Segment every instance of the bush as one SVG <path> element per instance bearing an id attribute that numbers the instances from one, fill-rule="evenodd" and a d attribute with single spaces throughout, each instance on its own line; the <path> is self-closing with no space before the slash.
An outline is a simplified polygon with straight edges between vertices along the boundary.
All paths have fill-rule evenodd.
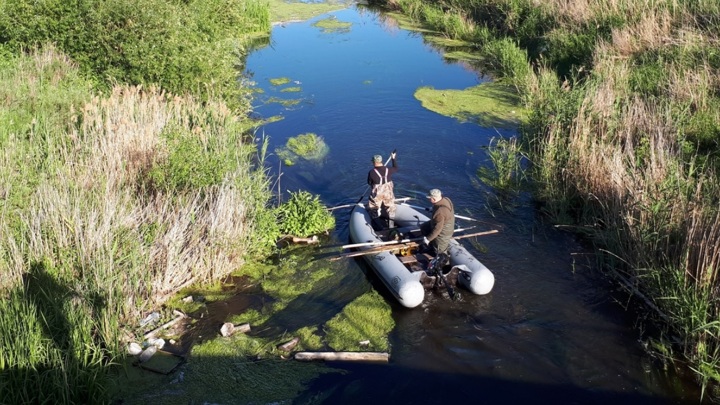
<path id="1" fill-rule="evenodd" d="M 236 78 L 237 54 L 240 50 L 238 40 L 243 33 L 259 30 L 265 34 L 269 28 L 269 12 L 267 6 L 259 1 L 228 0 L 177 2 L 157 0 L 81 0 L 70 2 L 55 0 L 28 2 L 21 0 L 6 0 L 0 7 L 0 40 L 15 51 L 52 42 L 78 62 L 84 70 L 108 83 L 116 81 L 132 84 L 156 84 L 176 94 L 191 92 L 205 101 L 212 96 L 221 97 L 234 108 L 248 110 L 249 104 L 240 92 Z"/>
<path id="2" fill-rule="evenodd" d="M 291 193 L 291 198 L 277 209 L 277 216 L 281 233 L 289 235 L 293 235 L 301 237 L 306 237 L 330 230 L 335 226 L 335 219 L 327 210 L 325 206 L 321 203 L 318 196 L 314 196 L 305 191 L 299 191 L 295 193 Z"/>

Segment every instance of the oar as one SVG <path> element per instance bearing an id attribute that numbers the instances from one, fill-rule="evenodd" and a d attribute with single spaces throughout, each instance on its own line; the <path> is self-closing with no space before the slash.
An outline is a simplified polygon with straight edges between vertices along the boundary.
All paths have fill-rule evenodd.
<path id="1" fill-rule="evenodd" d="M 404 247 L 409 248 L 418 246 L 417 241 L 421 241 L 423 237 L 409 239 L 407 242 L 390 245 L 376 247 L 365 250 L 342 253 L 329 259 L 331 261 L 335 261 L 344 258 L 355 257 L 379 253 L 399 249 Z M 490 230 L 492 231 L 487 231 L 464 235 L 455 236 L 453 239 L 461 239 L 470 237 L 487 235 L 497 233 L 499 230 Z"/>
<path id="2" fill-rule="evenodd" d="M 351 205 L 356 205 L 361 202 L 370 188 L 370 185 L 368 185 L 365 190 L 364 192 L 358 200 L 353 204 Z M 396 153 L 396 149 L 394 149 L 391 153 L 384 165 L 385 167 L 389 163 L 392 158 L 392 154 Z"/>
<path id="3" fill-rule="evenodd" d="M 403 205 L 422 210 L 426 211 L 430 211 L 431 209 L 429 208 L 412 205 L 404 203 L 400 204 Z M 482 222 L 482 221 L 468 217 L 463 216 L 455 214 L 454 216 L 459 219 L 474 221 L 478 222 Z"/>
<path id="4" fill-rule="evenodd" d="M 346 204 L 338 206 L 327 208 L 328 211 L 332 211 L 338 209 L 352 207 L 358 204 L 356 203 L 352 204 Z M 401 203 L 406 201 L 412 199 L 412 197 L 405 197 L 393 200 L 397 203 Z"/>
<path id="5" fill-rule="evenodd" d="M 404 243 L 412 241 L 417 240 L 417 238 L 412 239 L 408 239 L 377 242 L 367 242 L 350 244 L 340 245 L 335 245 L 321 246 L 321 248 L 337 248 L 346 249 L 359 247 L 372 246 L 381 246 Z M 460 232 L 468 230 L 474 228 L 474 226 L 471 227 L 454 229 L 454 232 Z M 421 229 L 415 229 L 408 231 L 408 233 L 417 232 Z M 422 237 L 418 239 L 423 240 Z"/>

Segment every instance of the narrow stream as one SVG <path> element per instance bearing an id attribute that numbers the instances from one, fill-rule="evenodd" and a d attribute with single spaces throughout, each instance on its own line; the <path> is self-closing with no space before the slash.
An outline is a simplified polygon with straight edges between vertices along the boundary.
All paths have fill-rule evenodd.
<path id="1" fill-rule="evenodd" d="M 475 176 L 478 168 L 489 163 L 485 148 L 493 137 L 516 136 L 516 130 L 487 128 L 445 117 L 424 109 L 412 95 L 419 86 L 432 86 L 438 89 L 465 89 L 488 79 L 466 65 L 447 61 L 417 33 L 402 30 L 377 13 L 353 7 L 303 22 L 284 24 L 273 29 L 270 45 L 252 53 L 247 60 L 247 73 L 265 92 L 257 97 L 255 111 L 260 117 L 283 116 L 282 120 L 265 125 L 257 134 L 269 137 L 271 151 L 283 146 L 288 138 L 311 132 L 323 137 L 330 150 L 323 162 L 300 162 L 292 166 L 282 166 L 277 156 L 269 156 L 268 165 L 280 191 L 309 190 L 329 206 L 353 203 L 363 194 L 371 157 L 397 149 L 400 171 L 395 177 L 396 197 L 414 197 L 413 204 L 426 205 L 425 195 L 430 188 L 439 188 L 454 201 L 457 213 L 484 221 L 477 230 L 500 229 L 500 233 L 463 244 L 496 275 L 494 291 L 484 296 L 465 294 L 456 302 L 430 291 L 420 308 L 405 309 L 388 296 L 397 326 L 391 337 L 391 361 L 388 365 L 342 364 L 350 373 L 321 376 L 296 403 L 491 403 L 678 403 L 698 403 L 699 393 L 693 385 L 664 368 L 645 353 L 632 317 L 614 297 L 622 298 L 592 267 L 593 255 L 572 235 L 543 223 L 528 195 L 502 201 Z M 383 289 L 359 258 L 337 263 L 336 286 L 323 297 L 307 297 L 292 319 L 322 321 L 368 288 Z M 312 24 L 329 16 L 352 24 L 348 30 L 325 32 Z M 346 210 L 337 210 L 336 241 L 348 242 Z M 292 106 L 269 102 L 273 98 L 301 100 Z M 291 82 L 281 87 L 270 83 L 273 78 L 289 78 Z M 284 92 L 291 85 L 300 91 Z"/>

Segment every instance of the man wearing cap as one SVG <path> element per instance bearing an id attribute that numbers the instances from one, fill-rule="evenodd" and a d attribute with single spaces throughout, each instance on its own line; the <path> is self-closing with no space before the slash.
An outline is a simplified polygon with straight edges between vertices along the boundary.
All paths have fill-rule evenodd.
<path id="1" fill-rule="evenodd" d="M 388 227 L 394 227 L 395 205 L 394 187 L 392 179 L 392 175 L 398 171 L 396 160 L 396 152 L 391 153 L 392 167 L 385 166 L 381 155 L 377 155 L 373 156 L 373 167 L 368 173 L 367 182 L 371 189 L 371 193 L 369 199 L 369 209 L 371 217 L 374 219 L 381 217 L 388 218 Z"/>
<path id="2" fill-rule="evenodd" d="M 441 191 L 437 189 L 431 189 L 427 197 L 432 204 L 432 216 L 431 220 L 421 224 L 421 231 L 424 236 L 423 244 L 430 245 L 434 248 L 436 253 L 446 253 L 455 228 L 454 218 L 455 220 L 454 207 L 452 202 L 448 197 L 443 197 Z"/>

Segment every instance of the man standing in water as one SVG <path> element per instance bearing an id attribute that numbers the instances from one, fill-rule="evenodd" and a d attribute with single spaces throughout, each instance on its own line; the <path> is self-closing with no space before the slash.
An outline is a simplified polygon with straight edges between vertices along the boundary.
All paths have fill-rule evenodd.
<path id="1" fill-rule="evenodd" d="M 375 155 L 372 160 L 373 162 L 373 167 L 368 173 L 367 182 L 371 189 L 371 193 L 369 199 L 369 209 L 371 217 L 375 220 L 378 218 L 388 218 L 388 227 L 393 227 L 396 207 L 395 204 L 394 188 L 392 180 L 392 175 L 398 171 L 396 160 L 396 153 L 394 150 L 391 155 L 392 167 L 385 166 L 381 155 Z"/>
<path id="2" fill-rule="evenodd" d="M 448 197 L 443 197 L 441 191 L 437 189 L 431 189 L 427 197 L 433 205 L 432 210 L 432 219 L 421 224 L 421 233 L 424 235 L 423 244 L 432 246 L 437 254 L 446 253 L 455 228 L 455 220 L 454 207 L 452 202 Z"/>

